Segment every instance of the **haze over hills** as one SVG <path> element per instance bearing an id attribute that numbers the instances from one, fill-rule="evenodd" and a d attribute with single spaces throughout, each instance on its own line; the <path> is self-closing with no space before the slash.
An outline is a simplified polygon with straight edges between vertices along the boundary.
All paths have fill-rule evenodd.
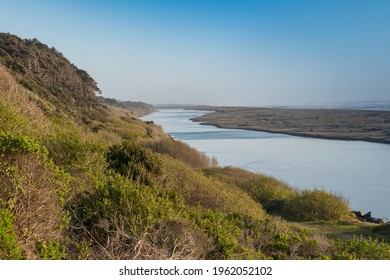
<path id="1" fill-rule="evenodd" d="M 124 102 L 95 96 L 100 93 L 96 81 L 85 71 L 79 69 L 53 48 L 49 48 L 36 39 L 24 40 L 6 33 L 0 33 L 0 259 L 390 259 L 389 228 L 383 221 L 359 222 L 351 213 L 348 204 L 343 197 L 320 190 L 298 191 L 284 183 L 265 175 L 252 173 L 233 167 L 218 167 L 215 159 L 211 159 L 182 143 L 172 139 L 151 122 L 146 123 L 136 118 L 137 114 L 149 112 L 153 107 L 140 102 Z M 375 238 L 385 238 L 385 243 Z M 362 237 L 354 237 L 358 232 Z"/>

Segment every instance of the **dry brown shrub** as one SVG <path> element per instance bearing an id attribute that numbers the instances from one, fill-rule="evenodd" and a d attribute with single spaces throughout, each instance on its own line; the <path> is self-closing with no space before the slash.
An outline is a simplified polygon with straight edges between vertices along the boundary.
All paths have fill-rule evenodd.
<path id="1" fill-rule="evenodd" d="M 62 212 L 61 202 L 57 193 L 66 188 L 65 183 L 52 169 L 48 164 L 43 162 L 39 156 L 34 154 L 18 154 L 0 158 L 0 180 L 2 188 L 0 192 L 0 200 L 10 208 L 15 217 L 14 226 L 15 231 L 18 237 L 18 242 L 21 246 L 25 254 L 26 258 L 31 259 L 37 258 L 35 251 L 36 240 L 52 240 L 60 237 L 61 233 L 60 229 Z"/>
<path id="2" fill-rule="evenodd" d="M 10 133 L 22 134 L 32 136 L 41 137 L 50 133 L 51 127 L 42 109 L 38 106 L 37 102 L 44 102 L 36 94 L 24 88 L 16 82 L 15 78 L 11 76 L 4 66 L 0 65 L 0 106 L 3 105 L 9 113 L 13 113 L 24 118 L 24 121 L 18 120 L 11 123 L 8 129 Z M 1 117 L 7 117 L 6 115 Z"/>
<path id="3" fill-rule="evenodd" d="M 126 259 L 137 260 L 191 260 L 208 259 L 213 254 L 215 247 L 210 237 L 206 236 L 202 231 L 192 229 L 188 222 L 181 220 L 163 220 L 159 222 L 152 228 L 145 228 L 141 233 L 130 229 L 134 228 L 129 220 L 118 216 L 112 218 L 111 221 L 103 220 L 95 226 L 98 231 L 104 231 L 104 235 L 108 237 L 104 242 L 98 241 L 90 231 L 86 233 L 91 239 L 93 244 L 90 249 L 89 255 L 85 258 L 94 259 L 100 259 L 105 258 L 115 260 L 122 260 Z M 114 228 L 110 225 L 115 224 Z"/>

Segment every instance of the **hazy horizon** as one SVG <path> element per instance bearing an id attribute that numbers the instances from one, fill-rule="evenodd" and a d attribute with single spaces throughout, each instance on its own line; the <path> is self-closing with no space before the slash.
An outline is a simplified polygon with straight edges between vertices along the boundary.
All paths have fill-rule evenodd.
<path id="1" fill-rule="evenodd" d="M 152 104 L 194 104 L 256 106 L 306 106 L 322 104 L 390 100 L 390 1 L 336 0 L 303 1 L 219 1 L 213 0 L 177 1 L 30 1 L 16 0 L 2 3 L 1 32 L 8 32 L 23 38 L 36 38 L 50 47 L 54 47 L 73 63 L 88 72 L 97 82 L 105 97 L 146 102 Z"/>

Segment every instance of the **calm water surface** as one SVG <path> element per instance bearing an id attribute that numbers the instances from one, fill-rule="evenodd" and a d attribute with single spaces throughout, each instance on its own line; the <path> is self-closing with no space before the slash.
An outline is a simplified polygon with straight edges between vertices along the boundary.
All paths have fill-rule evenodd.
<path id="1" fill-rule="evenodd" d="M 349 201 L 352 208 L 366 212 L 371 210 L 374 216 L 388 219 L 390 215 L 390 145 L 371 143 L 359 141 L 344 141 L 316 139 L 269 133 L 236 129 L 224 129 L 192 122 L 191 118 L 207 113 L 206 111 L 202 111 L 175 109 L 165 109 L 143 117 L 142 120 L 152 120 L 163 127 L 165 132 L 186 143 L 209 156 L 216 156 L 221 166 L 237 166 L 255 172 L 271 175 L 297 188 L 321 188 L 343 194 Z"/>

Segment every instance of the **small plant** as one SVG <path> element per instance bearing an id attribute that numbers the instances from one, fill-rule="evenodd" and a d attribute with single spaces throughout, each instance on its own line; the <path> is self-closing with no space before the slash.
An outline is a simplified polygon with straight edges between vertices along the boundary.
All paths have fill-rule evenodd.
<path id="1" fill-rule="evenodd" d="M 39 259 L 48 260 L 58 260 L 65 259 L 66 257 L 65 247 L 61 245 L 59 241 L 57 240 L 47 242 L 43 241 L 38 241 L 36 244 L 36 249 Z"/>
<path id="2" fill-rule="evenodd" d="M 0 259 L 23 259 L 22 249 L 17 242 L 17 236 L 13 229 L 14 223 L 14 217 L 7 209 L 2 209 L 0 212 Z"/>

